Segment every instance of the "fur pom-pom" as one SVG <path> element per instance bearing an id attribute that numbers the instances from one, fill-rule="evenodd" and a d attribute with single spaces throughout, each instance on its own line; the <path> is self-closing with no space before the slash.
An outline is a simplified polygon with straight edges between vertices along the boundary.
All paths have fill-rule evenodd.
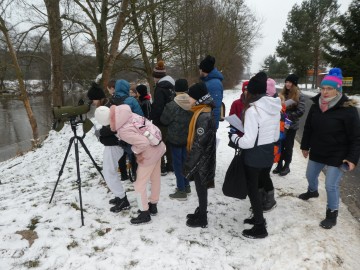
<path id="1" fill-rule="evenodd" d="M 161 61 L 158 61 L 156 68 L 162 70 L 160 69 L 164 69 L 165 65 L 163 60 L 159 60 Z"/>

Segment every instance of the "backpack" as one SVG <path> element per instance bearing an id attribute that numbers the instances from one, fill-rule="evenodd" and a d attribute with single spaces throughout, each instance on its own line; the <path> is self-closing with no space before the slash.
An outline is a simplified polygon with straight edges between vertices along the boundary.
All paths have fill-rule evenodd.
<path id="1" fill-rule="evenodd" d="M 135 126 L 139 133 L 147 137 L 148 138 L 151 145 L 155 146 L 160 144 L 162 140 L 162 135 L 160 129 L 149 120 L 143 116 L 137 115 L 131 118 L 129 122 L 134 126 Z"/>

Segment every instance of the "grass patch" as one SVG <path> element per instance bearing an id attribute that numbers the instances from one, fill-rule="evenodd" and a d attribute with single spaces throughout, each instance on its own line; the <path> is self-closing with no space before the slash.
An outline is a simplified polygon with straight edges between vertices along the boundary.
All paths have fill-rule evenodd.
<path id="1" fill-rule="evenodd" d="M 78 246 L 78 243 L 74 240 L 69 244 L 67 246 L 68 251 L 69 250 Z"/>
<path id="2" fill-rule="evenodd" d="M 15 233 L 21 235 L 22 237 L 22 239 L 26 239 L 29 243 L 30 248 L 31 247 L 35 240 L 38 239 L 38 235 L 37 235 L 36 231 L 32 230 L 24 230 L 20 231 L 16 231 Z"/>
<path id="3" fill-rule="evenodd" d="M 101 224 L 109 224 L 109 222 L 107 221 L 103 221 L 99 219 L 96 219 L 94 220 Z"/>
<path id="4" fill-rule="evenodd" d="M 105 248 L 101 248 L 97 246 L 94 246 L 93 248 L 95 252 L 103 252 Z"/>
<path id="5" fill-rule="evenodd" d="M 39 267 L 40 263 L 40 261 L 38 260 L 31 260 L 26 262 L 25 261 L 24 265 L 29 268 L 34 268 Z"/>

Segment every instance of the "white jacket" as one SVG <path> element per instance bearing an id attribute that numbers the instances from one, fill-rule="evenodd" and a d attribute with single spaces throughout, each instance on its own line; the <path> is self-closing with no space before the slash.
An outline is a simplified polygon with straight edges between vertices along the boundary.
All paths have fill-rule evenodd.
<path id="1" fill-rule="evenodd" d="M 280 120 L 281 102 L 280 98 L 276 98 L 265 96 L 254 102 L 250 104 L 250 106 L 245 113 L 244 131 L 244 135 L 239 139 L 238 144 L 240 148 L 245 149 L 249 149 L 254 147 L 256 139 L 259 133 L 258 141 L 258 145 L 263 145 L 272 143 L 278 141 L 280 134 Z"/>

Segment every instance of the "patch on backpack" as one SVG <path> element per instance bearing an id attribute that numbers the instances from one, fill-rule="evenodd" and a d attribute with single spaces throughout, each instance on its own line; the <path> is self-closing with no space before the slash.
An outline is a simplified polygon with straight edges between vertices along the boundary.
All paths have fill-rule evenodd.
<path id="1" fill-rule="evenodd" d="M 198 128 L 197 130 L 197 134 L 200 136 L 204 134 L 204 128 Z"/>

